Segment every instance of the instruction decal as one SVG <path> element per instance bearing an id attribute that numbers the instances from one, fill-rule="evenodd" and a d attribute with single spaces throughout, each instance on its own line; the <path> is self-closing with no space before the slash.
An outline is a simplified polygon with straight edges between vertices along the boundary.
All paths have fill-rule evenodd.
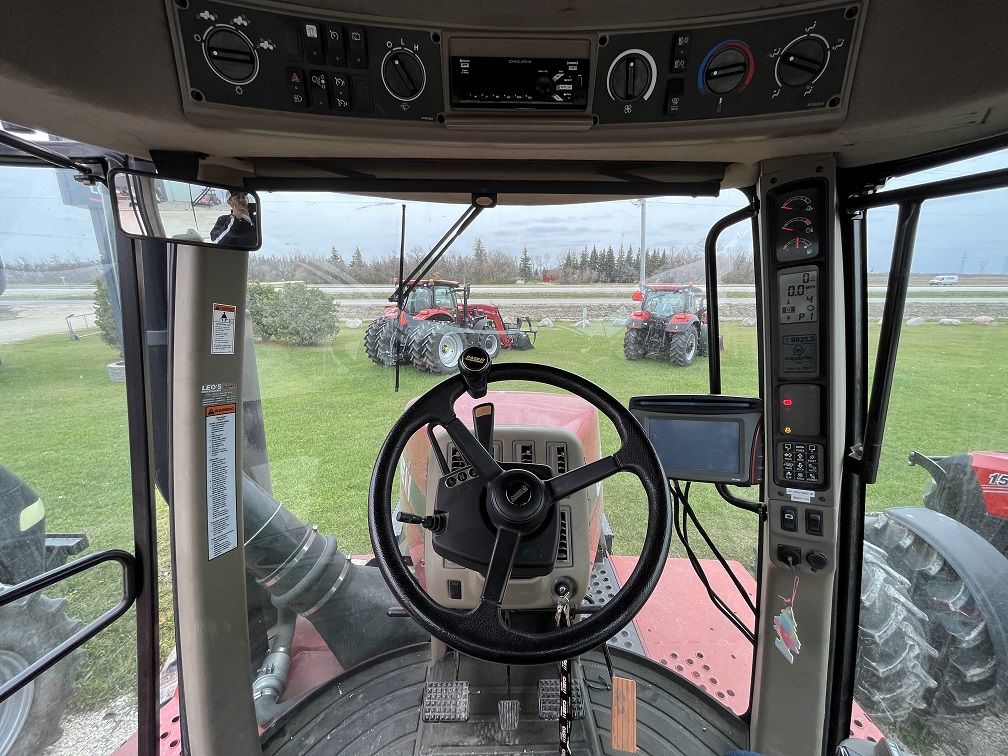
<path id="1" fill-rule="evenodd" d="M 814 492 L 809 490 L 791 488 L 787 488 L 786 492 L 792 502 L 810 503 L 814 496 Z"/>
<path id="2" fill-rule="evenodd" d="M 211 342 L 211 354 L 223 354 L 234 355 L 235 335 L 236 307 L 232 305 L 214 303 L 213 308 Z"/>
<path id="3" fill-rule="evenodd" d="M 236 403 L 205 406 L 206 434 L 206 485 L 209 559 L 211 560 L 236 548 L 238 543 L 236 480 Z"/>

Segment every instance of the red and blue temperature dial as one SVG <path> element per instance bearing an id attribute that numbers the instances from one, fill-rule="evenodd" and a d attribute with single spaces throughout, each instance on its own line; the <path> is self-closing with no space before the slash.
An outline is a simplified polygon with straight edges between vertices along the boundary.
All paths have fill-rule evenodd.
<path id="1" fill-rule="evenodd" d="M 739 40 L 727 40 L 714 47 L 706 56 L 700 66 L 697 83 L 701 93 L 711 92 L 716 95 L 723 95 L 734 91 L 743 92 L 754 76 L 755 63 L 752 51 L 748 44 Z"/>

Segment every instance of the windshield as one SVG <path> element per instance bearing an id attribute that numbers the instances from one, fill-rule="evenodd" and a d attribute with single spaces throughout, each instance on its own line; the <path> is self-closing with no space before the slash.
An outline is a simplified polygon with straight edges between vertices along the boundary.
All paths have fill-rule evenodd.
<path id="1" fill-rule="evenodd" d="M 666 318 L 674 314 L 685 311 L 685 297 L 683 293 L 679 292 L 655 292 L 648 295 L 644 301 L 644 310 L 656 317 Z"/>

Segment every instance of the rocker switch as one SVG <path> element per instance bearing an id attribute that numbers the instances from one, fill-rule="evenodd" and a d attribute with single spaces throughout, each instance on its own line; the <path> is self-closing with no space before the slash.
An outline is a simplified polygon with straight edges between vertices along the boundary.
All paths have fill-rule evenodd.
<path id="1" fill-rule="evenodd" d="M 780 516 L 781 520 L 780 525 L 782 530 L 790 532 L 797 532 L 797 511 L 796 507 L 790 506 L 782 506 Z"/>
<path id="2" fill-rule="evenodd" d="M 806 534 L 814 536 L 823 536 L 823 512 L 820 510 L 808 509 L 805 514 L 806 524 Z"/>
<path id="3" fill-rule="evenodd" d="M 462 588 L 461 581 L 457 580 L 449 580 L 448 585 L 449 597 L 454 600 L 461 600 L 462 596 Z"/>

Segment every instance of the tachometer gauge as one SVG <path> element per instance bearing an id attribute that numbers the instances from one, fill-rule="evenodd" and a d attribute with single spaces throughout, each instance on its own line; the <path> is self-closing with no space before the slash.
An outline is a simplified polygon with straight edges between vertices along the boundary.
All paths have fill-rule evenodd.
<path id="1" fill-rule="evenodd" d="M 819 238 L 818 219 L 820 215 L 818 204 L 819 192 L 811 188 L 784 196 L 786 200 L 776 202 L 776 257 L 779 262 L 797 261 L 812 258 L 819 254 Z"/>

